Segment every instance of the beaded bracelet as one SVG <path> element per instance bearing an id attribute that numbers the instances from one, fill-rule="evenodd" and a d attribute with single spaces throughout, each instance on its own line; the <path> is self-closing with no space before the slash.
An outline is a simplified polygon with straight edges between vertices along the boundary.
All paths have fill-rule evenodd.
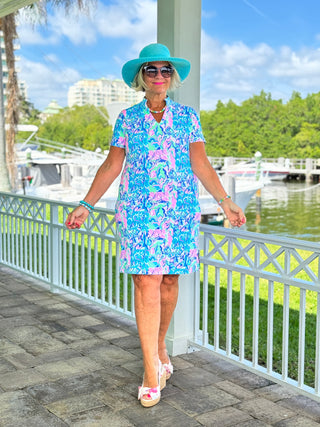
<path id="1" fill-rule="evenodd" d="M 90 213 L 91 212 L 94 210 L 94 207 L 85 201 L 83 200 L 82 200 L 78 203 L 82 206 L 88 209 Z"/>
<path id="2" fill-rule="evenodd" d="M 218 202 L 219 206 L 220 204 L 220 207 L 223 202 L 224 201 L 227 199 L 231 199 L 231 196 L 229 195 L 224 196 L 226 197 L 221 198 Z"/>

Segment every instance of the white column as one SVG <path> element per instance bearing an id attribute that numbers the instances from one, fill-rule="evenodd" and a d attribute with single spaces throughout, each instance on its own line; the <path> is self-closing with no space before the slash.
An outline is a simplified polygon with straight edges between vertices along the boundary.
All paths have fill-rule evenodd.
<path id="1" fill-rule="evenodd" d="M 166 336 L 166 346 L 169 354 L 173 356 L 186 353 L 191 350 L 188 345 L 188 341 L 193 338 L 194 334 L 195 298 L 195 293 L 196 275 L 197 273 L 186 275 L 181 275 L 179 279 L 179 293 L 178 302 Z"/>
<path id="2" fill-rule="evenodd" d="M 172 56 L 188 59 L 191 63 L 191 71 L 184 83 L 182 87 L 169 94 L 171 98 L 180 103 L 191 106 L 199 113 L 200 109 L 200 58 L 201 36 L 201 0 L 158 0 L 158 42 L 166 45 L 169 49 Z"/>
<path id="3" fill-rule="evenodd" d="M 201 40 L 201 0 L 158 0 L 158 42 L 166 45 L 169 49 L 172 56 L 177 57 L 181 57 L 189 60 L 191 64 L 191 70 L 189 75 L 183 83 L 182 87 L 169 94 L 172 99 L 182 104 L 192 106 L 199 114 L 200 110 L 200 62 Z M 169 354 L 174 355 L 182 354 L 188 352 L 188 340 L 193 337 L 194 331 L 194 313 L 196 273 L 194 274 L 181 276 L 179 280 L 179 296 L 178 303 L 169 328 L 166 339 L 166 343 Z"/>

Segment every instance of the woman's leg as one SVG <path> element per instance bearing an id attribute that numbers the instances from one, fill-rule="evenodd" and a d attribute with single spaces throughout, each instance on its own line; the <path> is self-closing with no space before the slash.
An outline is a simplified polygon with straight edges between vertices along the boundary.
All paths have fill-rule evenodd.
<path id="1" fill-rule="evenodd" d="M 162 280 L 162 275 L 133 275 L 133 277 L 135 288 L 135 311 L 137 326 L 138 329 L 143 356 L 144 370 L 144 386 L 153 388 L 158 386 L 158 338 L 160 323 L 160 287 Z"/>
<path id="2" fill-rule="evenodd" d="M 158 352 L 159 358 L 162 363 L 168 363 L 169 359 L 167 354 L 165 342 L 165 337 L 174 311 L 177 303 L 179 286 L 178 283 L 179 275 L 163 275 L 162 281 L 160 286 L 161 300 L 161 314 L 159 331 L 158 342 Z"/>

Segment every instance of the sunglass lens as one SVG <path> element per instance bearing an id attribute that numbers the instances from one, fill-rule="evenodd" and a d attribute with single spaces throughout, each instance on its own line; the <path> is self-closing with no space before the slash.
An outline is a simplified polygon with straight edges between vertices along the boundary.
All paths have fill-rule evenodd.
<path id="1" fill-rule="evenodd" d="M 161 70 L 161 73 L 164 78 L 168 78 L 172 75 L 173 71 L 174 70 L 170 67 L 164 66 L 165 67 L 161 67 L 160 72 Z"/>
<path id="2" fill-rule="evenodd" d="M 155 67 L 150 66 L 145 68 L 145 72 L 148 77 L 155 77 L 157 75 L 157 71 L 158 72 L 156 67 Z"/>
<path id="3" fill-rule="evenodd" d="M 144 69 L 145 73 L 147 76 L 152 78 L 156 77 L 158 72 L 158 68 L 153 66 L 146 66 Z M 173 73 L 173 69 L 172 67 L 164 66 L 159 69 L 161 73 L 161 75 L 165 78 L 169 78 Z"/>

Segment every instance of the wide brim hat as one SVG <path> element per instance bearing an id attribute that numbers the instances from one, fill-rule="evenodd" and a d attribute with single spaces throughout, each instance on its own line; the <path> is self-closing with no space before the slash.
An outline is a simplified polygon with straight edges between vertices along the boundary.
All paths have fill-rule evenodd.
<path id="1" fill-rule="evenodd" d="M 178 73 L 181 81 L 185 80 L 188 75 L 190 71 L 191 66 L 189 61 L 185 59 L 181 58 L 171 57 L 169 49 L 165 45 L 157 43 L 153 43 L 148 45 L 142 49 L 139 55 L 139 58 L 131 60 L 125 63 L 122 69 L 122 75 L 123 79 L 128 86 L 131 87 L 134 79 L 140 68 L 142 64 L 151 62 L 162 61 L 166 61 L 171 63 L 174 67 Z"/>

